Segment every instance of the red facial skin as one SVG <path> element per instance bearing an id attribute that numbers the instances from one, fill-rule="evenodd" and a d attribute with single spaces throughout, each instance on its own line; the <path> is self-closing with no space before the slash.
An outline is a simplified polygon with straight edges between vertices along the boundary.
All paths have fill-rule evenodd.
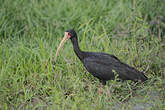
<path id="1" fill-rule="evenodd" d="M 67 38 L 70 39 L 71 38 L 71 34 L 68 32 Z"/>

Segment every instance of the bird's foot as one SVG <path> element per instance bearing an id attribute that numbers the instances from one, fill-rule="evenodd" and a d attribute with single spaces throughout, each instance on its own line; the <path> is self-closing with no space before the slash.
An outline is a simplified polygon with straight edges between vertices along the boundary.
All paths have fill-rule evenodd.
<path id="1" fill-rule="evenodd" d="M 102 95 L 103 93 L 103 88 L 101 87 L 99 91 L 99 95 Z"/>
<path id="2" fill-rule="evenodd" d="M 103 85 L 104 84 L 100 83 L 99 95 L 102 95 L 104 90 L 103 89 Z"/>

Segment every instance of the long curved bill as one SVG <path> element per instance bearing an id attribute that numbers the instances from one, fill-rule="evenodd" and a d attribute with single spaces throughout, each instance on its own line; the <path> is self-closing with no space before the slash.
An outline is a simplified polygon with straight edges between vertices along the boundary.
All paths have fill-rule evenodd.
<path id="1" fill-rule="evenodd" d="M 61 48 L 62 48 L 64 44 L 68 39 L 67 34 L 68 36 L 68 32 L 65 32 L 65 33 L 64 37 L 60 43 L 58 48 L 56 52 L 56 56 L 55 56 L 54 60 L 56 63 L 56 60 Z"/>

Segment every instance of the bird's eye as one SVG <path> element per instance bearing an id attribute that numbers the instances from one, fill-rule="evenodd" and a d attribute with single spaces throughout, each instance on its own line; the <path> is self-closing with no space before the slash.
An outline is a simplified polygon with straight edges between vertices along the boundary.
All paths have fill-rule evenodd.
<path id="1" fill-rule="evenodd" d="M 72 37 L 71 36 L 71 33 L 68 32 L 68 38 Z"/>
<path id="2" fill-rule="evenodd" d="M 71 36 L 71 33 L 68 33 L 68 36 Z"/>

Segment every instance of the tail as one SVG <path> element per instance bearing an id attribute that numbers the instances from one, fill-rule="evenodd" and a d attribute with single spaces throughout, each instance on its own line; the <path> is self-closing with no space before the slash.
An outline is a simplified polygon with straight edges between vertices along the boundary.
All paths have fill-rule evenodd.
<path id="1" fill-rule="evenodd" d="M 140 80 L 143 82 L 144 82 L 149 79 L 148 78 L 148 77 L 143 74 L 145 73 L 141 72 L 139 73 L 141 73 L 139 79 Z"/>

